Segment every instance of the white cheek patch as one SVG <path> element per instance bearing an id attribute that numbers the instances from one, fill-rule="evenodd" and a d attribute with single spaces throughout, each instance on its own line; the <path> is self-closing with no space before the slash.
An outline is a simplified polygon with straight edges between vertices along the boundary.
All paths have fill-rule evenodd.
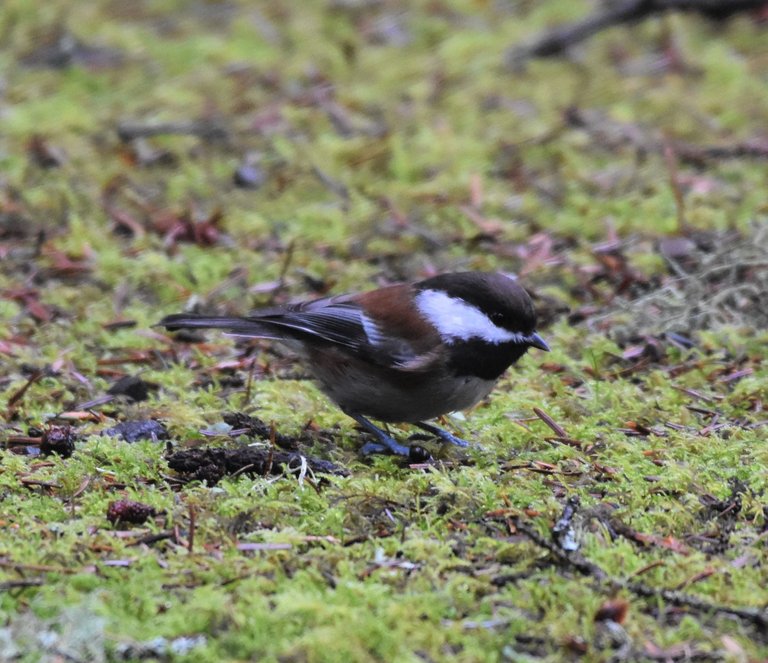
<path id="1" fill-rule="evenodd" d="M 444 292 L 435 290 L 424 290 L 415 297 L 417 308 L 438 330 L 442 336 L 457 340 L 468 340 L 474 338 L 478 338 L 490 343 L 496 344 L 513 341 L 525 343 L 525 334 L 511 332 L 494 324 L 487 315 L 474 306 L 460 299 L 451 297 Z"/>

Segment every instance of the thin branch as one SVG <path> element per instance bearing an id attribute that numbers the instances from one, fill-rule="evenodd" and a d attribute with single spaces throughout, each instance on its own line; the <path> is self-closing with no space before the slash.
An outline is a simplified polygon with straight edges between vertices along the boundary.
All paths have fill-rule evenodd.
<path id="1" fill-rule="evenodd" d="M 768 629 L 768 610 L 748 607 L 736 607 L 713 603 L 679 591 L 655 588 L 640 582 L 631 582 L 612 577 L 599 566 L 577 553 L 569 553 L 563 550 L 555 543 L 544 538 L 529 524 L 516 519 L 515 528 L 538 546 L 546 550 L 560 563 L 613 588 L 622 588 L 640 597 L 658 599 L 677 606 L 686 607 L 696 611 L 730 615 L 751 623 L 763 630 Z"/>
<path id="2" fill-rule="evenodd" d="M 507 55 L 507 63 L 514 66 L 531 57 L 551 57 L 560 55 L 571 47 L 610 27 L 632 23 L 669 11 L 695 12 L 714 20 L 721 20 L 740 12 L 759 9 L 765 5 L 765 0 L 626 0 L 622 2 L 606 2 L 601 10 L 593 13 L 579 21 L 559 26 L 539 36 L 531 44 L 512 48 Z"/>

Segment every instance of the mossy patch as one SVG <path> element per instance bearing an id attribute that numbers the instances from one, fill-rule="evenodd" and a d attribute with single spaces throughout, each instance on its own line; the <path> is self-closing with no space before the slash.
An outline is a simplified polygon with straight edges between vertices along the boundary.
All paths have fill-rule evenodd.
<path id="1" fill-rule="evenodd" d="M 504 52 L 541 30 L 590 10 L 593 3 L 361 2 L 48 3 L 6 0 L 0 18 L 0 366 L 0 502 L 0 660 L 38 661 L 57 656 L 73 660 L 476 661 L 634 658 L 759 660 L 768 656 L 765 609 L 766 561 L 765 333 L 756 316 L 764 314 L 765 163 L 758 150 L 768 105 L 764 82 L 765 26 L 748 14 L 721 23 L 683 14 L 605 31 L 566 56 L 505 67 Z M 536 298 L 552 353 L 527 355 L 476 410 L 448 424 L 481 447 L 463 452 L 422 440 L 437 460 L 412 467 L 392 457 L 360 458 L 364 435 L 323 397 L 300 364 L 284 349 L 210 334 L 184 341 L 152 327 L 163 315 L 187 308 L 236 313 L 260 306 L 462 269 L 497 269 L 517 273 Z M 336 463 L 348 476 L 250 472 L 190 480 L 168 469 L 168 448 L 270 446 L 269 436 L 232 435 L 223 418 L 232 411 L 258 417 L 297 445 L 299 454 Z M 128 443 L 104 433 L 120 421 L 161 420 L 170 439 Z M 71 457 L 36 454 L 49 426 L 73 425 L 77 437 Z M 108 521 L 108 504 L 120 498 L 140 502 L 156 513 L 141 525 Z M 143 401 L 107 392 L 127 374 L 156 385 Z M 565 551 L 551 531 L 577 497 L 568 532 L 579 549 Z M 244 163 L 259 166 L 258 187 L 240 188 L 234 173 Z M 606 620 L 606 601 L 627 602 L 626 616 Z M 393 427 L 402 440 L 416 431 Z M 711 315 L 692 315 L 705 303 Z"/>

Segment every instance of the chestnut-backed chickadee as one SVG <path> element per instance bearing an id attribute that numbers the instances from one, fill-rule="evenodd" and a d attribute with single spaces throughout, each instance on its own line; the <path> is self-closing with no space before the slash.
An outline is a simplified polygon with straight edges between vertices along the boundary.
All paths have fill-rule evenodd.
<path id="1" fill-rule="evenodd" d="M 549 351 L 547 344 L 536 332 L 536 315 L 530 296 L 516 281 L 498 273 L 465 272 L 440 275 L 411 284 L 397 284 L 364 293 L 329 297 L 283 307 L 258 310 L 245 317 L 216 317 L 182 313 L 168 316 L 158 323 L 170 331 L 182 328 L 218 328 L 238 336 L 275 339 L 298 350 L 326 395 L 379 441 L 365 446 L 364 451 L 387 451 L 408 456 L 409 450 L 370 422 L 366 417 L 393 423 L 412 423 L 446 441 L 464 446 L 468 443 L 424 421 L 450 412 L 469 408 L 488 395 L 501 375 L 531 347 Z"/>

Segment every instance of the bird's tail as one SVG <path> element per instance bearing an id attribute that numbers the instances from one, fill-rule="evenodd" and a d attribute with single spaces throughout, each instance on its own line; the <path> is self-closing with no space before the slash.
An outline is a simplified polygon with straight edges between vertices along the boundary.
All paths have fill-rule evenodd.
<path id="1" fill-rule="evenodd" d="M 173 314 L 165 317 L 155 325 L 164 327 L 169 331 L 176 331 L 180 329 L 221 329 L 232 334 L 249 337 L 266 338 L 280 338 L 281 336 L 269 323 L 252 318 L 198 315 L 194 314 Z"/>

